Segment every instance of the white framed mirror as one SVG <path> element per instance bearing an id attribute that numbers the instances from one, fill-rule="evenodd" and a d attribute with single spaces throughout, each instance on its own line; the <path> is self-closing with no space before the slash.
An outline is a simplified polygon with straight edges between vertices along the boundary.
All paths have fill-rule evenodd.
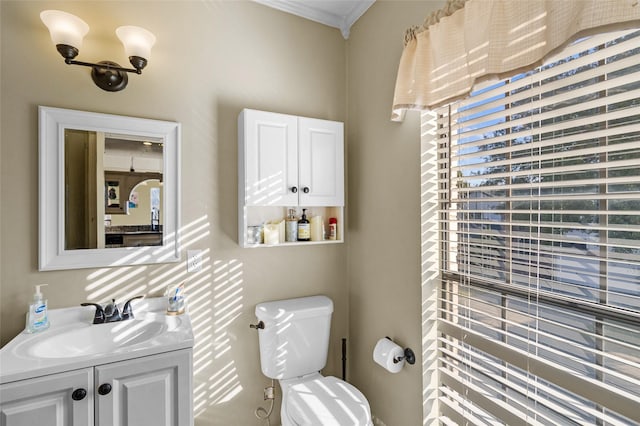
<path id="1" fill-rule="evenodd" d="M 39 270 L 58 270 L 175 262 L 179 261 L 180 159 L 181 123 L 39 106 Z"/>

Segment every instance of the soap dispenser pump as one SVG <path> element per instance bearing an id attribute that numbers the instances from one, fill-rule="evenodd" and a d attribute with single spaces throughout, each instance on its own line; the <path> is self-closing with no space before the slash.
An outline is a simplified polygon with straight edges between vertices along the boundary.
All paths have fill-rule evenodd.
<path id="1" fill-rule="evenodd" d="M 26 331 L 29 333 L 33 333 L 45 330 L 49 328 L 50 324 L 48 319 L 47 300 L 44 299 L 39 287 L 48 285 L 47 284 L 35 285 L 36 290 L 33 296 L 33 301 L 29 306 L 29 310 L 27 314 L 27 318 Z"/>

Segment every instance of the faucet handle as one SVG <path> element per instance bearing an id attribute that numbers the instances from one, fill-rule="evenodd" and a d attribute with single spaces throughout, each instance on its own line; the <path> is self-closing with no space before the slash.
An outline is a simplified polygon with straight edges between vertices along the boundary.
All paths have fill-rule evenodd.
<path id="1" fill-rule="evenodd" d="M 106 318 L 104 310 L 101 305 L 100 305 L 96 303 L 85 302 L 80 304 L 82 305 L 80 306 L 93 306 L 96 308 L 93 321 L 93 324 L 100 324 L 104 323 Z"/>
<path id="2" fill-rule="evenodd" d="M 135 318 L 134 317 L 133 310 L 132 311 L 131 303 L 133 300 L 140 299 L 144 298 L 144 295 L 139 295 L 141 296 L 136 296 L 126 301 L 123 307 L 122 314 L 122 320 L 131 319 Z"/>

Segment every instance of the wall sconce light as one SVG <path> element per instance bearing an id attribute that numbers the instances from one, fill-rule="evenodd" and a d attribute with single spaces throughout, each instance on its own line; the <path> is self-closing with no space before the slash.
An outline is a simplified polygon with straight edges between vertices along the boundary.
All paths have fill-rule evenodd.
<path id="1" fill-rule="evenodd" d="M 113 92 L 123 90 L 128 84 L 128 72 L 141 74 L 150 57 L 150 51 L 156 40 L 155 36 L 145 29 L 134 26 L 123 26 L 116 29 L 116 34 L 124 46 L 126 55 L 134 68 L 125 68 L 114 62 L 108 61 L 101 61 L 97 63 L 82 62 L 74 59 L 78 54 L 84 37 L 89 32 L 89 26 L 81 19 L 71 14 L 56 10 L 44 10 L 40 15 L 42 21 L 48 27 L 52 40 L 58 51 L 65 59 L 64 63 L 92 67 L 91 75 L 94 82 L 97 86 L 104 90 Z"/>

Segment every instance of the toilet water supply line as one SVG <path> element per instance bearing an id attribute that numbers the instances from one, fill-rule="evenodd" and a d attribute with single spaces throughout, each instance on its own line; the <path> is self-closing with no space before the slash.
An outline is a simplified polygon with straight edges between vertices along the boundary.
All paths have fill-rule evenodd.
<path id="1" fill-rule="evenodd" d="M 271 425 L 270 421 L 270 417 L 273 411 L 274 404 L 275 400 L 275 381 L 273 378 L 271 381 L 271 386 L 264 389 L 264 400 L 270 399 L 270 406 L 268 410 L 262 407 L 258 407 L 254 412 L 255 416 L 259 419 L 267 422 L 267 426 Z"/>
<path id="2" fill-rule="evenodd" d="M 264 400 L 270 400 L 270 406 L 268 410 L 262 407 L 258 407 L 254 412 L 256 417 L 261 420 L 266 420 L 267 426 L 271 425 L 270 421 L 270 417 L 273 411 L 274 404 L 275 398 L 275 379 L 271 379 L 271 386 L 264 389 Z M 265 325 L 263 321 L 260 321 L 256 324 L 250 324 L 250 328 L 255 329 L 256 331 L 264 329 Z"/>

